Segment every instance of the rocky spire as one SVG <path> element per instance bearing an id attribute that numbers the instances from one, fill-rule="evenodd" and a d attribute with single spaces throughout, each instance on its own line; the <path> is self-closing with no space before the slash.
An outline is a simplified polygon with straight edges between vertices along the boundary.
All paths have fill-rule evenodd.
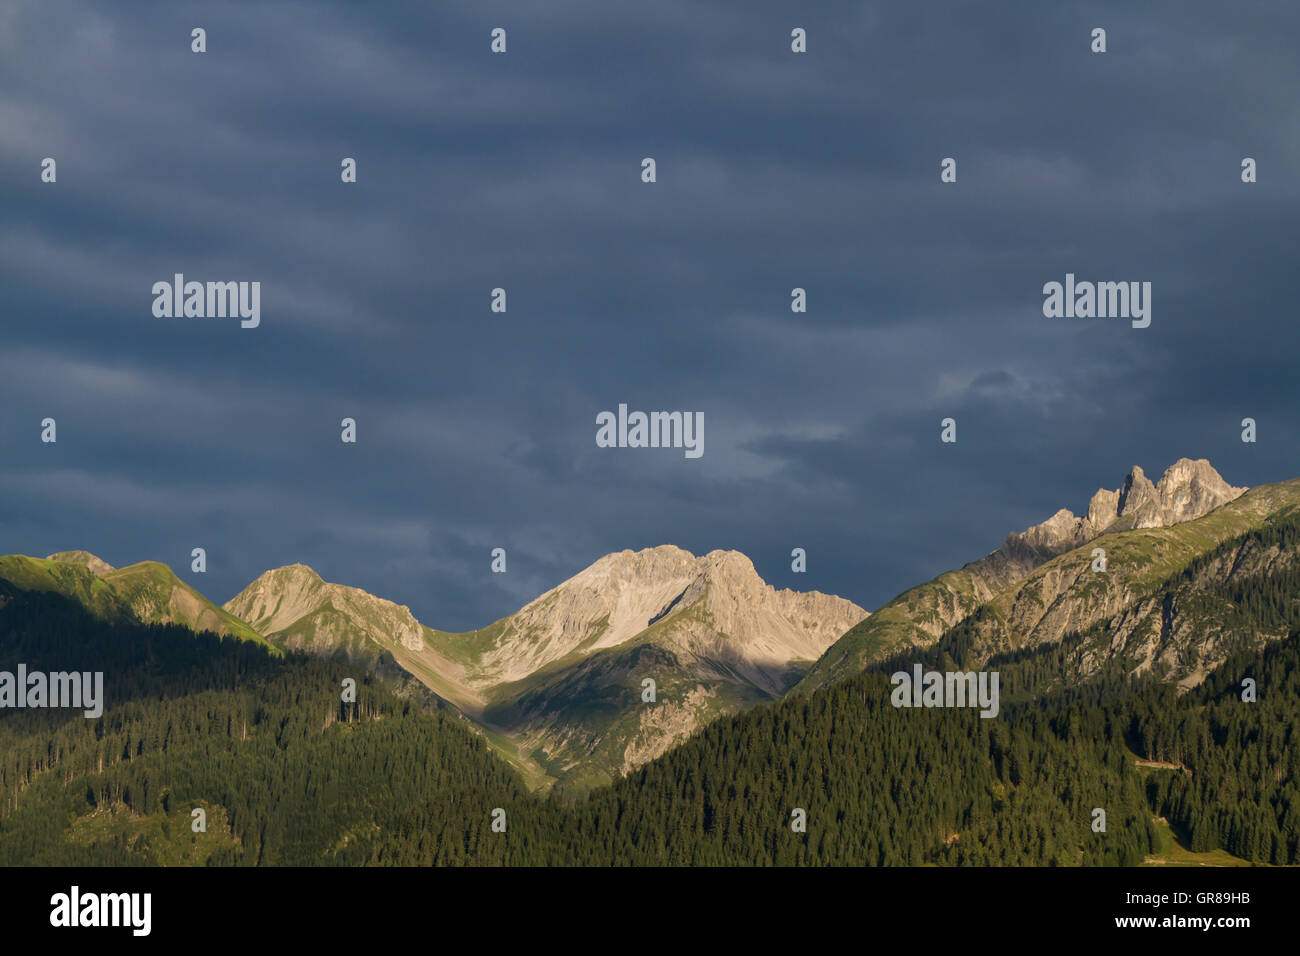
<path id="1" fill-rule="evenodd" d="M 1182 458 L 1168 468 L 1158 483 L 1153 484 L 1140 466 L 1133 466 L 1118 490 L 1099 489 L 1091 498 L 1086 518 L 1079 518 L 1067 509 L 1060 510 L 1045 522 L 1031 527 L 1022 533 L 1010 535 L 1002 550 L 1009 553 L 1038 552 L 1060 553 L 1079 546 L 1106 531 L 1168 526 L 1201 517 L 1244 493 L 1248 489 L 1229 485 L 1207 461 Z"/>

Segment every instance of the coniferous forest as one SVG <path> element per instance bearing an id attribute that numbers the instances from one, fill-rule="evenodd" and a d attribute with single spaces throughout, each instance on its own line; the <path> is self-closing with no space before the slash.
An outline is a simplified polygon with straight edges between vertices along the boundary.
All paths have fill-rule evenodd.
<path id="1" fill-rule="evenodd" d="M 66 710 L 6 710 L 0 718 L 0 864 L 385 865 L 1135 865 L 1157 848 L 1159 817 L 1199 851 L 1219 849 L 1256 864 L 1300 864 L 1300 632 L 1290 571 L 1234 581 L 1224 595 L 1237 615 L 1290 633 L 1261 651 L 1241 650 L 1189 693 L 1152 679 L 1131 681 L 1117 667 L 1076 686 L 1052 678 L 1084 633 L 1053 647 L 1010 653 L 992 662 L 1003 673 L 1004 701 L 997 719 L 982 719 L 975 709 L 897 709 L 889 703 L 891 660 L 826 690 L 717 720 L 685 744 L 616 783 L 585 795 L 532 795 L 464 719 L 415 684 L 392 684 L 346 663 L 270 653 L 257 645 L 178 627 L 104 621 L 58 595 L 7 588 L 0 612 L 0 663 L 25 662 L 30 669 L 104 671 L 107 708 L 97 721 Z M 911 661 L 960 664 L 965 651 L 961 626 Z M 356 702 L 341 703 L 339 689 L 349 677 L 357 682 Z M 1258 701 L 1241 702 L 1242 678 L 1256 680 Z M 805 833 L 789 825 L 799 811 L 807 816 Z M 1105 833 L 1092 828 L 1098 808 L 1105 811 Z M 197 809 L 205 816 L 200 833 L 191 824 Z M 504 810 L 505 833 L 491 828 Z M 1263 534 L 1293 534 L 1290 524 Z"/>

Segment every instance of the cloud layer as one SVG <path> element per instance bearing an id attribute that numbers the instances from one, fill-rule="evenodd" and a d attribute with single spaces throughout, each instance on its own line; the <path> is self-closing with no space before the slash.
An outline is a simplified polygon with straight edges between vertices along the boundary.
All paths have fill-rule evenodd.
<path id="1" fill-rule="evenodd" d="M 993 13 L 974 3 L 889 12 L 854 3 L 665 3 L 214 4 L 194 13 L 166 3 L 27 2 L 0 13 L 0 278 L 5 312 L 0 386 L 0 553 L 86 548 L 119 565 L 152 557 L 187 573 L 190 548 L 206 547 L 209 571 L 195 586 L 223 601 L 266 568 L 296 561 L 409 606 L 424 623 L 453 630 L 484 626 L 607 552 L 671 542 L 695 551 L 742 549 L 777 587 L 818 588 L 874 608 L 908 586 L 989 552 L 1006 535 L 1118 483 L 1133 463 L 1156 475 L 1179 456 L 1207 457 L 1237 486 L 1298 476 L 1293 288 L 1300 150 L 1295 11 L 1263 3 L 1055 4 Z M 1153 282 L 1153 325 L 1043 318 L 1041 286 L 1064 276 Z M 175 274 L 262 282 L 262 324 L 152 317 L 150 286 Z M 703 411 L 706 454 L 596 448 L 595 415 L 618 406 Z M 791 27 L 808 29 L 808 54 L 789 52 Z M 1241 157 L 1258 159 L 1259 183 L 1240 183 Z M 958 444 L 939 443 L 939 420 L 958 420 Z M 508 549 L 509 573 L 489 573 L 493 547 Z M 509 53 L 490 54 L 489 32 L 507 28 Z M 1107 28 L 1109 53 L 1089 52 L 1092 27 Z M 359 183 L 339 182 L 342 157 L 357 158 Z M 338 441 L 343 416 L 358 420 L 358 444 Z M 1244 416 L 1259 421 L 1259 444 L 1239 442 Z M 958 159 L 958 183 L 940 184 L 939 161 Z M 808 550 L 808 574 L 790 573 L 791 548 Z M 509 312 L 489 312 L 490 289 L 507 289 Z M 190 53 L 191 27 L 206 28 L 208 53 Z M 58 183 L 38 181 L 43 157 L 57 158 Z M 39 422 L 58 420 L 58 444 L 41 444 Z M 808 289 L 808 313 L 790 313 L 794 286 Z M 643 156 L 657 159 L 658 183 L 639 181 Z"/>

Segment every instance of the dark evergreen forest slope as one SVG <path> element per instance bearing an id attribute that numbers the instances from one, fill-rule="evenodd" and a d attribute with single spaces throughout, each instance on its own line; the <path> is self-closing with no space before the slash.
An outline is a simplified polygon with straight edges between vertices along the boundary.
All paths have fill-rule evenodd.
<path id="1" fill-rule="evenodd" d="M 460 719 L 419 688 L 389 684 L 359 667 L 290 655 L 275 657 L 256 644 L 170 626 L 104 621 L 62 596 L 0 585 L 0 669 L 105 671 L 104 717 L 88 721 L 77 711 L 0 710 L 0 864 L 531 864 L 1132 865 L 1156 851 L 1161 816 L 1197 850 L 1219 849 L 1257 863 L 1300 864 L 1300 581 L 1289 560 L 1256 561 L 1214 586 L 1203 584 L 1202 567 L 1241 553 L 1293 554 L 1298 522 L 1290 519 L 1230 541 L 1168 578 L 1154 593 L 1210 620 L 1219 639 L 1242 638 L 1205 682 L 1185 693 L 1153 671 L 1135 678 L 1122 654 L 1081 670 L 1080 662 L 1108 635 L 1109 621 L 1057 643 L 986 656 L 978 620 L 963 621 L 931 648 L 884 662 L 829 688 L 714 722 L 683 745 L 617 783 L 573 802 L 534 796 Z M 986 720 L 974 709 L 899 709 L 891 706 L 889 673 L 918 664 L 941 670 L 963 669 L 973 661 L 1001 675 L 1002 711 Z M 345 678 L 358 682 L 357 703 L 340 700 Z M 206 833 L 190 828 L 195 807 L 206 811 Z M 1243 679 L 1255 681 L 1257 701 L 1242 701 Z M 1106 832 L 1093 832 L 1094 810 L 1106 811 Z M 806 833 L 790 827 L 796 809 L 806 812 Z M 496 809 L 505 811 L 506 833 L 491 829 Z M 1253 634 L 1287 635 L 1259 645 Z"/>

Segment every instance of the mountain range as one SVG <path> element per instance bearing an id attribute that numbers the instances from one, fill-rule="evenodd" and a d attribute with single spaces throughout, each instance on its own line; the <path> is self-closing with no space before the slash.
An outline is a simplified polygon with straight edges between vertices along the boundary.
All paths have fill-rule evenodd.
<path id="1" fill-rule="evenodd" d="M 505 618 L 470 633 L 443 632 L 418 621 L 407 607 L 342 584 L 329 583 L 302 563 L 267 571 L 219 607 L 156 561 L 116 569 L 86 551 L 59 552 L 43 559 L 15 555 L 0 558 L 0 582 L 22 590 L 57 591 L 102 618 L 183 625 L 290 652 L 347 662 L 388 677 L 414 678 L 448 704 L 521 774 L 530 788 L 583 791 L 614 781 L 668 752 L 720 717 L 784 698 L 816 694 L 875 665 L 941 646 L 960 646 L 964 666 L 977 667 L 1009 654 L 1058 645 L 1064 655 L 1059 681 L 1083 682 L 1116 665 L 1192 687 L 1245 641 L 1262 644 L 1284 633 L 1240 632 L 1227 605 L 1208 606 L 1200 594 L 1238 578 L 1292 567 L 1296 552 L 1275 542 L 1265 545 L 1249 538 L 1300 505 L 1300 479 L 1248 489 L 1230 486 L 1206 461 L 1181 459 L 1154 484 L 1135 466 L 1116 490 L 1098 489 L 1082 517 L 1065 510 L 1005 540 L 994 552 L 903 593 L 871 614 L 850 601 L 817 592 L 779 591 L 762 581 L 748 557 L 730 550 L 696 556 L 672 545 L 609 554 Z"/>
<path id="2" fill-rule="evenodd" d="M 59 552 L 42 559 L 16 555 L 0 559 L 0 578 L 21 589 L 55 591 L 78 601 L 103 618 L 177 624 L 265 644 L 278 650 L 349 661 L 388 677 L 411 675 L 456 709 L 535 787 L 546 788 L 558 781 L 575 790 L 606 783 L 661 754 L 716 717 L 781 697 L 828 647 L 868 613 L 847 600 L 815 592 L 778 591 L 761 580 L 747 556 L 720 550 L 699 557 L 672 545 L 608 555 L 514 613 L 478 631 L 452 634 L 417 622 L 409 608 L 358 589 L 324 581 L 310 567 L 298 564 L 266 571 L 220 608 L 155 561 L 117 569 L 86 551 Z M 652 700 L 645 683 L 654 681 Z"/>

